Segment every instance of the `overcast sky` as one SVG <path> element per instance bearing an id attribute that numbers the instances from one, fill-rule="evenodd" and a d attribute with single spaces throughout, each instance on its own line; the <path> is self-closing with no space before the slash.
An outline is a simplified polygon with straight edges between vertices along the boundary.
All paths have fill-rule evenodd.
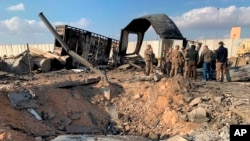
<path id="1" fill-rule="evenodd" d="M 185 38 L 192 40 L 201 39 L 224 38 L 228 38 L 232 26 L 242 26 L 241 38 L 250 38 L 250 0 L 204 0 L 200 1 L 196 0 L 189 0 L 185 1 L 181 0 L 59 0 L 45 0 L 41 1 L 19 0 L 0 0 L 0 44 L 14 44 L 37 43 L 54 43 L 54 38 L 38 17 L 38 13 L 42 12 L 53 25 L 66 24 L 94 32 L 99 34 L 117 39 L 120 39 L 120 30 L 123 28 L 134 18 L 150 14 L 164 13 L 170 17 L 176 24 Z M 155 31 L 151 29 L 146 33 L 145 40 L 153 40 L 157 38 Z"/>

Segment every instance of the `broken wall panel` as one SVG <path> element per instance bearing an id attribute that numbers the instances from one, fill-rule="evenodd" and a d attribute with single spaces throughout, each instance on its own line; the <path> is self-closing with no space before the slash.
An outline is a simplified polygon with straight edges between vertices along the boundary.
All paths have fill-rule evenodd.
<path id="1" fill-rule="evenodd" d="M 0 57 L 7 56 L 7 57 L 11 56 L 15 56 L 27 50 L 27 45 L 25 44 L 21 45 L 23 44 L 16 44 L 12 45 L 0 45 Z M 30 47 L 33 47 L 43 51 L 48 51 L 53 52 L 54 48 L 54 44 L 29 44 Z"/>
<path id="2" fill-rule="evenodd" d="M 118 42 L 119 41 L 102 35 L 101 35 L 85 30 L 74 27 L 67 25 L 57 25 L 56 28 L 57 33 L 58 33 L 69 47 L 69 49 L 75 52 L 82 57 L 87 60 L 91 63 L 95 65 L 106 65 L 108 62 L 110 57 L 111 49 L 113 48 L 114 44 Z M 55 40 L 55 48 L 54 53 L 55 53 L 59 55 L 67 55 L 67 52 L 65 51 L 57 40 Z M 72 63 L 74 64 L 75 66 L 74 61 Z"/>

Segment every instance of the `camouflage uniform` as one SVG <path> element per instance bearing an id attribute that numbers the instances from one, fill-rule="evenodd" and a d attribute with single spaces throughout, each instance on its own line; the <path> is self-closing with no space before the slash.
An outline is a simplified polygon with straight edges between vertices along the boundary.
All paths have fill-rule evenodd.
<path id="1" fill-rule="evenodd" d="M 181 60 L 182 56 L 181 52 L 178 50 L 176 49 L 172 51 L 171 61 L 172 63 L 171 68 L 170 77 L 172 77 L 178 74 L 178 71 L 181 64 Z"/>
<path id="2" fill-rule="evenodd" d="M 184 78 L 188 78 L 188 63 L 187 52 L 190 50 L 186 49 L 183 55 L 184 57 L 184 61 L 185 59 L 184 64 Z"/>
<path id="3" fill-rule="evenodd" d="M 171 64 L 172 55 L 172 51 L 170 51 L 166 53 L 165 60 L 165 68 L 166 74 L 170 76 L 171 66 L 172 62 Z"/>
<path id="4" fill-rule="evenodd" d="M 179 67 L 180 70 L 180 72 L 183 76 L 184 74 L 185 61 L 184 57 L 186 53 L 183 47 L 181 51 L 180 51 L 182 55 L 180 65 L 180 69 Z"/>
<path id="5" fill-rule="evenodd" d="M 148 49 L 146 49 L 144 53 L 144 59 L 146 66 L 145 65 L 146 69 L 145 71 L 146 75 L 150 75 L 148 74 L 153 73 L 153 58 L 154 54 L 152 50 Z"/>

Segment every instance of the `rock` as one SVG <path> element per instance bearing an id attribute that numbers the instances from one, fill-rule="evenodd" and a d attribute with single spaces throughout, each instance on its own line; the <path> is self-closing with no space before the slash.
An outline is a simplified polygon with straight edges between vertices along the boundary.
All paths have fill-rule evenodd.
<path id="1" fill-rule="evenodd" d="M 125 131 L 129 131 L 130 130 L 130 126 L 128 125 L 127 125 L 124 127 Z"/>
<path id="2" fill-rule="evenodd" d="M 188 121 L 188 116 L 185 114 L 179 114 L 179 116 L 182 120 L 187 121 Z"/>
<path id="3" fill-rule="evenodd" d="M 189 106 L 195 106 L 202 102 L 202 101 L 201 97 L 200 97 L 193 99 L 189 104 Z"/>
<path id="4" fill-rule="evenodd" d="M 75 112 L 71 114 L 70 117 L 72 120 L 76 120 L 80 119 L 80 115 L 81 117 L 80 113 L 75 113 Z"/>
<path id="5" fill-rule="evenodd" d="M 40 135 L 39 137 L 35 137 L 35 141 L 43 141 L 42 137 Z"/>
<path id="6" fill-rule="evenodd" d="M 208 130 L 201 132 L 197 132 L 193 135 L 191 136 L 194 136 L 194 140 L 197 141 L 220 141 L 221 139 L 222 138 L 218 136 L 217 133 L 216 133 L 213 131 Z"/>
<path id="7" fill-rule="evenodd" d="M 184 97 L 185 102 L 189 103 L 193 98 L 189 95 L 185 96 Z"/>
<path id="8" fill-rule="evenodd" d="M 157 82 L 160 80 L 160 77 L 156 72 L 153 77 L 154 81 Z"/>
<path id="9" fill-rule="evenodd" d="M 102 93 L 104 97 L 108 100 L 110 100 L 111 99 L 110 88 L 103 87 L 100 89 L 101 95 Z"/>
<path id="10" fill-rule="evenodd" d="M 249 105 L 249 99 L 240 99 L 238 100 L 233 102 L 232 105 L 236 107 L 236 106 L 245 105 Z"/>
<path id="11" fill-rule="evenodd" d="M 148 137 L 149 135 L 150 129 L 146 128 L 148 129 L 144 129 L 142 134 L 144 137 Z"/>
<path id="12" fill-rule="evenodd" d="M 229 140 L 229 135 L 230 137 L 229 132 L 229 128 L 228 127 L 224 127 L 220 130 L 222 130 L 219 135 L 223 140 Z"/>
<path id="13" fill-rule="evenodd" d="M 154 121 L 153 125 L 154 129 L 160 122 L 160 120 L 158 119 Z"/>
<path id="14" fill-rule="evenodd" d="M 131 66 L 130 64 L 125 64 L 118 67 L 119 70 L 126 70 L 132 67 Z"/>
<path id="15" fill-rule="evenodd" d="M 214 100 L 216 103 L 221 103 L 223 99 L 221 96 L 217 96 L 219 97 L 215 97 Z"/>
<path id="16" fill-rule="evenodd" d="M 15 83 L 14 84 L 15 86 L 20 85 L 21 81 L 22 80 L 17 80 L 13 82 Z"/>
<path id="17" fill-rule="evenodd" d="M 158 141 L 159 140 L 159 136 L 155 133 L 154 132 L 150 132 L 149 134 L 149 138 L 153 141 Z"/>
<path id="18" fill-rule="evenodd" d="M 140 94 L 136 94 L 133 96 L 133 100 L 137 100 L 137 99 L 141 98 Z"/>
<path id="19" fill-rule="evenodd" d="M 119 136 L 112 136 L 96 135 L 81 135 L 77 134 L 79 135 L 62 135 L 58 136 L 54 139 L 50 140 L 51 141 L 148 141 L 148 139 L 142 137 L 136 136 L 127 135 Z"/>
<path id="20" fill-rule="evenodd" d="M 177 135 L 175 136 L 174 136 L 166 140 L 167 141 L 189 141 L 184 138 L 178 135 Z"/>
<path id="21" fill-rule="evenodd" d="M 164 133 L 160 135 L 160 140 L 165 140 L 170 136 L 165 133 Z"/>
<path id="22" fill-rule="evenodd" d="M 209 119 L 207 117 L 207 113 L 206 109 L 199 107 L 196 109 L 195 109 L 188 113 L 188 117 L 189 121 L 197 123 L 207 122 Z"/>

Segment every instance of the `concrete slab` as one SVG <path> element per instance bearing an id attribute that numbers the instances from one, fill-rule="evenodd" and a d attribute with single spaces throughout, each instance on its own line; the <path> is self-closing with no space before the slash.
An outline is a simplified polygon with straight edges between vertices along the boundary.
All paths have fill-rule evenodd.
<path id="1" fill-rule="evenodd" d="M 100 135 L 63 135 L 56 137 L 57 138 L 50 140 L 53 141 L 150 141 L 150 140 L 143 137 L 135 136 L 128 136 L 126 135 L 120 136 L 106 135 L 108 136 Z"/>

